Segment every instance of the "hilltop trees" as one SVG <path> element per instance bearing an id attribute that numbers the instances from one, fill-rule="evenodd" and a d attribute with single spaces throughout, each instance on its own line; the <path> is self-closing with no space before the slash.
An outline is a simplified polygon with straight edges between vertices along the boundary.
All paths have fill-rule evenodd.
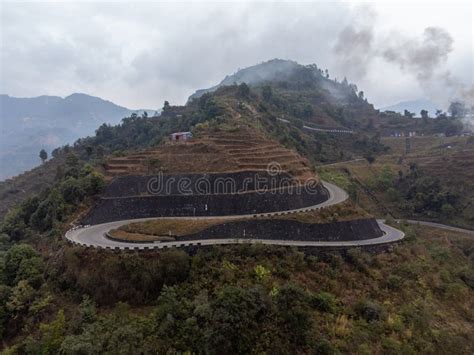
<path id="1" fill-rule="evenodd" d="M 262 89 L 262 95 L 264 100 L 266 101 L 270 101 L 272 99 L 273 95 L 273 91 L 270 85 L 264 85 Z"/>
<path id="2" fill-rule="evenodd" d="M 241 98 L 248 99 L 250 96 L 250 90 L 249 86 L 245 83 L 241 83 L 238 87 L 238 94 Z"/>
<path id="3" fill-rule="evenodd" d="M 47 152 L 43 149 L 42 148 L 39 154 L 39 156 L 42 161 L 43 164 L 46 160 L 47 160 L 48 156 Z"/>
<path id="4" fill-rule="evenodd" d="M 427 120 L 429 117 L 429 112 L 427 110 L 423 109 L 420 111 L 420 115 L 422 119 Z"/>
<path id="5" fill-rule="evenodd" d="M 404 112 L 404 116 L 411 119 L 412 118 L 413 118 L 415 114 L 405 109 Z"/>

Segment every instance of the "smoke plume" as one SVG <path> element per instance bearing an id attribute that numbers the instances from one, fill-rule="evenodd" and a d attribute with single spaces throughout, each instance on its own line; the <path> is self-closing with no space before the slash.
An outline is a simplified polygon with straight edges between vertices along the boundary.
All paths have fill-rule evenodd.
<path id="1" fill-rule="evenodd" d="M 463 100 L 469 107 L 473 105 L 473 87 L 468 87 L 459 79 L 454 76 L 444 67 L 453 48 L 454 40 L 448 32 L 442 28 L 436 27 L 426 27 L 420 37 L 410 37 L 395 33 L 380 36 L 376 40 L 374 24 L 360 28 L 352 26 L 347 26 L 339 33 L 338 38 L 333 50 L 339 63 L 350 71 L 357 79 L 366 74 L 370 64 L 375 58 L 380 59 L 387 63 L 397 65 L 402 71 L 411 75 L 415 78 L 426 95 L 438 103 L 442 107 L 446 107 L 453 100 Z"/>
<path id="2" fill-rule="evenodd" d="M 423 35 L 421 40 L 408 38 L 398 38 L 397 43 L 391 43 L 385 48 L 381 48 L 380 53 L 386 61 L 399 65 L 402 70 L 408 71 L 414 74 L 420 83 L 424 83 L 433 78 L 437 69 L 447 61 L 449 53 L 452 51 L 454 42 L 450 34 L 442 28 L 433 27 L 429 27 L 424 30 Z"/>

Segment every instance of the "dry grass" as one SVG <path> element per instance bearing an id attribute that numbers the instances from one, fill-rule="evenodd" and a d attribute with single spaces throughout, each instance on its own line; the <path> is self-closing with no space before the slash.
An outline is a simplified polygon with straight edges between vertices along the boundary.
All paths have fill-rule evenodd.
<path id="1" fill-rule="evenodd" d="M 116 239 L 123 240 L 121 241 L 142 242 L 167 241 L 173 241 L 176 239 L 173 237 L 161 236 L 157 236 L 146 234 L 135 233 L 131 233 L 118 229 L 114 229 L 109 232 L 110 236 Z"/>
<path id="2" fill-rule="evenodd" d="M 304 223 L 319 224 L 353 220 L 365 218 L 369 218 L 373 217 L 350 201 L 347 201 L 343 203 L 318 210 L 316 210 L 274 217 L 273 219 L 279 219 L 292 220 Z"/>
<path id="3" fill-rule="evenodd" d="M 182 236 L 197 233 L 214 225 L 221 224 L 227 220 L 217 219 L 193 219 L 195 220 L 187 219 L 158 219 L 148 221 L 131 223 L 120 227 L 119 230 L 124 232 L 141 235 L 160 236 Z"/>

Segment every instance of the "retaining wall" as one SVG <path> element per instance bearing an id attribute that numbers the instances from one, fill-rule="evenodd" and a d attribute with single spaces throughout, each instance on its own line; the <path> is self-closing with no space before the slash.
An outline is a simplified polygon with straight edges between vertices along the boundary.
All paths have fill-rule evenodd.
<path id="1" fill-rule="evenodd" d="M 165 174 L 161 174 L 145 176 L 141 175 L 133 175 L 117 177 L 109 184 L 102 197 L 126 197 L 146 195 L 206 194 L 210 194 L 246 192 L 285 186 L 295 182 L 288 173 L 281 172 L 275 175 L 271 175 L 265 171 L 243 171 L 232 173 L 198 174 L 181 174 L 177 175 Z"/>
<path id="2" fill-rule="evenodd" d="M 99 202 L 82 221 L 83 224 L 96 224 L 122 220 L 142 218 L 182 216 L 214 216 L 237 215 L 265 213 L 303 208 L 321 203 L 329 199 L 329 192 L 320 184 L 310 190 L 304 188 L 286 187 L 277 191 L 251 192 L 240 194 L 179 195 L 160 195 L 111 198 L 103 198 Z"/>
<path id="3" fill-rule="evenodd" d="M 374 218 L 320 224 L 312 224 L 289 220 L 261 219 L 230 222 L 212 226 L 207 229 L 191 235 L 178 237 L 177 241 L 186 241 L 206 239 L 220 239 L 224 238 L 245 239 L 265 239 L 282 240 L 305 241 L 349 241 L 371 239 L 380 237 L 384 234 Z"/>

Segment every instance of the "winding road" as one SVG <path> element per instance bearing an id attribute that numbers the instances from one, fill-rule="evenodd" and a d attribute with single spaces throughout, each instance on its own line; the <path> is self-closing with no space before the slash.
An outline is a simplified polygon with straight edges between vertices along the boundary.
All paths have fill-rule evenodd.
<path id="1" fill-rule="evenodd" d="M 322 183 L 329 193 L 329 199 L 319 204 L 299 209 L 267 213 L 230 216 L 194 217 L 162 217 L 126 220 L 106 223 L 89 226 L 78 226 L 71 229 L 65 234 L 65 238 L 74 245 L 106 249 L 123 250 L 138 250 L 161 249 L 176 247 L 214 245 L 254 243 L 277 245 L 305 247 L 350 247 L 376 245 L 394 242 L 398 241 L 404 238 L 404 233 L 394 228 L 387 225 L 381 220 L 377 220 L 377 222 L 384 233 L 384 235 L 378 238 L 352 241 L 303 241 L 281 240 L 251 239 L 234 239 L 230 238 L 222 239 L 211 239 L 187 241 L 157 242 L 140 243 L 120 242 L 109 239 L 106 235 L 110 230 L 134 222 L 140 222 L 149 220 L 164 219 L 223 219 L 227 220 L 234 219 L 275 216 L 292 213 L 303 212 L 323 208 L 344 202 L 348 197 L 347 193 L 342 189 L 333 184 L 323 181 Z"/>
<path id="2" fill-rule="evenodd" d="M 474 236 L 474 230 L 471 230 L 452 226 L 433 222 L 422 221 L 416 220 L 399 220 L 401 219 L 397 220 L 398 223 L 405 222 L 411 224 L 417 225 L 421 225 L 435 228 L 442 229 L 449 231 L 462 233 Z"/>

